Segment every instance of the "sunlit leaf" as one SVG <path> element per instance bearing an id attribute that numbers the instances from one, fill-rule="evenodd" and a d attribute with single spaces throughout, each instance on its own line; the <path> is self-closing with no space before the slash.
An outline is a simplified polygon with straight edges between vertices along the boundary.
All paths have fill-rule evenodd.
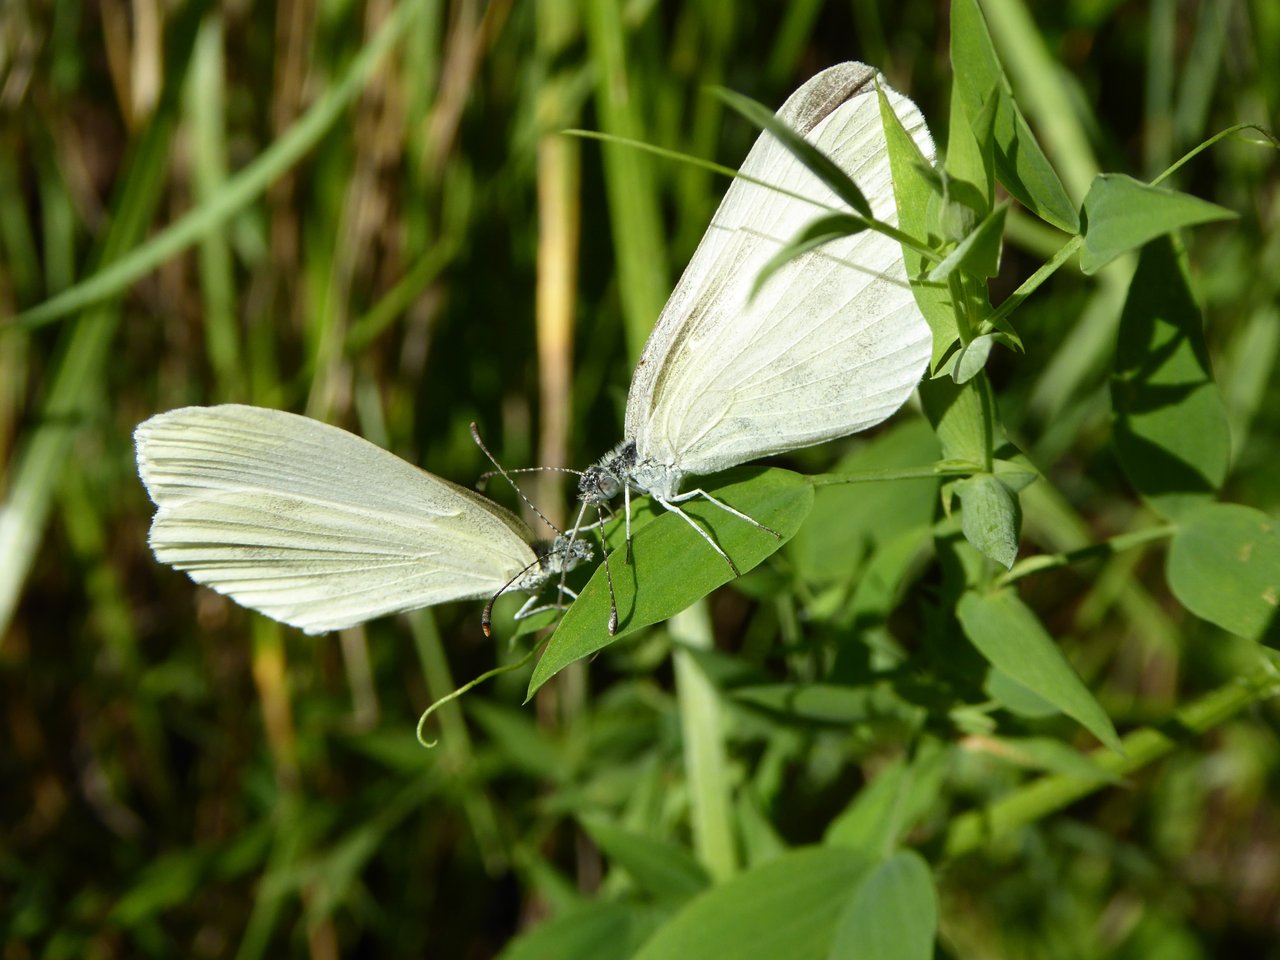
<path id="1" fill-rule="evenodd" d="M 1231 449 L 1225 410 L 1211 375 L 1200 313 L 1170 239 L 1164 237 L 1143 247 L 1122 314 L 1112 379 L 1115 443 L 1120 463 L 1131 483 L 1157 511 L 1175 517 L 1190 506 L 1212 499 L 1225 478 Z"/>
<path id="2" fill-rule="evenodd" d="M 557 628 L 536 667 L 529 686 L 530 695 L 565 665 L 589 655 L 637 629 L 668 619 L 733 578 L 731 569 L 684 519 L 646 501 L 633 501 L 633 563 L 625 563 L 620 517 L 608 526 L 612 546 L 609 560 L 620 623 L 615 637 L 609 635 L 610 596 L 605 566 L 601 564 Z M 805 477 L 784 470 L 747 467 L 730 471 L 703 485 L 709 492 L 779 533 L 778 538 L 699 498 L 681 507 L 710 531 L 744 574 L 780 548 L 796 532 L 813 504 L 813 488 Z M 641 526 L 646 510 L 662 514 Z"/>
<path id="3" fill-rule="evenodd" d="M 1058 646 L 1048 634 L 1033 611 L 1024 604 L 1013 591 L 1006 589 L 992 593 L 966 592 L 958 605 L 957 613 L 966 635 L 987 660 L 1014 680 L 1079 722 L 1105 744 L 1115 750 L 1120 750 L 1120 743 L 1110 719 L 1082 682 Z"/>
<path id="4" fill-rule="evenodd" d="M 1206 504 L 1184 514 L 1171 544 L 1167 559 L 1167 574 L 1170 587 L 1180 602 L 1194 614 L 1240 636 L 1280 647 L 1280 527 L 1276 520 L 1256 509 L 1236 504 Z"/>
<path id="5" fill-rule="evenodd" d="M 1084 201 L 1084 244 L 1080 253 L 1080 267 L 1087 274 L 1094 273 L 1119 255 L 1139 247 L 1156 238 L 1188 226 L 1238 217 L 1236 212 L 1190 195 L 1162 187 L 1153 186 L 1122 174 L 1101 174 L 1095 178 Z"/>

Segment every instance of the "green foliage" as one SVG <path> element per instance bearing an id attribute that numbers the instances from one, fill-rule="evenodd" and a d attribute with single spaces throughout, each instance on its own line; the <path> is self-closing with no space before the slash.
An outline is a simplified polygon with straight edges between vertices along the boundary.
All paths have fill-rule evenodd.
<path id="1" fill-rule="evenodd" d="M 1242 637 L 1280 646 L 1280 540 L 1274 519 L 1255 509 L 1237 504 L 1207 504 L 1187 512 L 1170 545 L 1167 562 L 1168 583 L 1178 600 L 1196 615 Z"/>
<path id="2" fill-rule="evenodd" d="M 560 669 L 641 628 L 666 620 L 733 578 L 733 572 L 684 518 L 656 507 L 649 511 L 651 522 L 644 522 L 645 500 L 633 506 L 631 563 L 626 563 L 625 526 L 620 517 L 606 527 L 609 569 L 601 565 L 557 628 L 530 680 L 530 696 Z M 703 500 L 684 505 L 685 512 L 705 527 L 742 573 L 752 570 L 793 536 L 812 506 L 813 490 L 804 477 L 786 471 L 745 468 L 724 474 L 724 480 L 708 486 L 708 492 L 773 531 L 769 533 L 727 513 L 721 508 Z M 617 599 L 618 629 L 612 637 L 607 630 L 613 599 Z"/>
<path id="3" fill-rule="evenodd" d="M 4 834 L 0 839 L 0 934 L 7 956 L 501 956 L 507 958 L 1263 955 L 1274 946 L 1277 748 L 1280 410 L 1275 137 L 1248 121 L 1280 115 L 1280 17 L 1266 0 L 1158 2 L 1120 16 L 1107 5 L 955 0 L 943 19 L 933 3 L 623 4 L 449 5 L 411 0 L 390 7 L 326 4 L 278 25 L 257 5 L 166 6 L 158 44 L 114 7 L 20 6 L 1 32 L 12 45 L 0 147 L 0 681 Z M 146 415 L 187 403 L 251 401 L 332 419 L 458 483 L 487 469 L 466 428 L 475 419 L 505 465 L 586 464 L 617 440 L 626 383 L 646 334 L 758 126 L 817 65 L 865 59 L 921 106 L 939 149 L 927 160 L 882 101 L 900 231 L 876 222 L 848 175 L 777 129 L 849 207 L 812 223 L 769 266 L 865 228 L 900 237 L 914 293 L 935 339 L 919 402 L 873 433 L 698 482 L 779 533 L 777 538 L 701 501 L 687 506 L 745 574 L 732 572 L 683 519 L 635 502 L 630 563 L 617 515 L 605 526 L 621 628 L 609 637 L 606 568 L 598 565 L 548 641 L 548 616 L 514 626 L 504 598 L 487 641 L 476 604 L 439 607 L 317 640 L 278 628 L 156 565 L 144 546 L 150 509 L 135 473 L 128 433 Z M 529 489 L 540 508 L 561 520 L 566 497 L 554 478 Z M 435 749 L 418 746 L 412 722 L 429 703 Z M 605 145 L 555 134 L 571 126 L 604 132 Z M 453 701 L 446 694 L 493 669 L 493 679 Z"/>

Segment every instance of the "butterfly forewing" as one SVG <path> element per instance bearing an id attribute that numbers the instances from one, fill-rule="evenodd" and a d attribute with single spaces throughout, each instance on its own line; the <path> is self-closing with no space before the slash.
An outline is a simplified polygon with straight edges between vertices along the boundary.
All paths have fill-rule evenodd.
<path id="1" fill-rule="evenodd" d="M 139 471 L 158 509 L 149 538 L 157 558 L 246 606 L 312 633 L 342 628 L 382 615 L 447 601 L 491 596 L 534 560 L 531 532 L 510 512 L 418 468 L 348 432 L 305 417 L 254 407 L 230 405 L 169 411 L 145 422 L 135 431 Z"/>
<path id="2" fill-rule="evenodd" d="M 771 135 L 764 134 L 750 151 L 740 173 L 782 189 L 772 189 L 739 177 L 732 183 L 709 229 L 655 327 L 632 382 L 627 409 L 627 436 L 635 439 L 641 456 L 676 466 L 681 474 L 708 474 L 749 460 L 851 434 L 883 420 L 902 405 L 918 381 L 930 354 L 930 332 L 911 295 L 899 243 L 871 230 L 838 240 L 790 261 L 751 298 L 752 287 L 761 268 L 808 223 L 843 206 L 837 196 Z M 897 222 L 891 177 L 872 71 L 860 64 L 845 64 L 822 73 L 791 96 L 778 114 L 814 142 L 855 180 L 880 220 Z M 920 113 L 909 100 L 886 88 L 891 103 L 928 157 L 933 146 Z"/>

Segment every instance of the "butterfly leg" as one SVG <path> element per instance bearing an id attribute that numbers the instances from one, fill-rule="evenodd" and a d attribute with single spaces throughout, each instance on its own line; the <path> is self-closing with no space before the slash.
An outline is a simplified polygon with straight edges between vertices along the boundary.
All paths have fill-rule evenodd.
<path id="1" fill-rule="evenodd" d="M 558 589 L 558 593 L 564 596 L 558 596 L 555 602 L 541 604 L 536 606 L 538 595 L 530 595 L 525 602 L 513 616 L 513 620 L 522 620 L 542 612 L 554 610 L 564 610 L 568 606 L 563 601 L 566 596 L 571 600 L 577 600 L 578 594 L 569 587 L 565 586 Z"/>
<path id="2" fill-rule="evenodd" d="M 630 565 L 632 561 L 631 518 L 631 509 L 630 494 L 631 484 L 625 481 L 623 489 L 624 497 L 625 523 L 625 553 L 624 555 L 626 564 Z"/>
<path id="3" fill-rule="evenodd" d="M 677 504 L 681 501 L 688 499 L 688 495 L 680 495 L 679 497 L 668 500 L 656 498 L 664 507 L 684 519 L 709 545 L 715 552 L 725 560 L 735 577 L 742 575 L 735 563 L 704 528 L 691 516 L 681 509 Z"/>
<path id="4" fill-rule="evenodd" d="M 781 534 L 756 520 L 752 517 L 736 509 L 702 489 L 698 488 L 677 495 L 671 498 L 671 502 L 684 502 L 699 496 L 709 501 L 729 513 L 751 524 L 761 530 L 773 536 L 777 539 L 781 539 Z"/>

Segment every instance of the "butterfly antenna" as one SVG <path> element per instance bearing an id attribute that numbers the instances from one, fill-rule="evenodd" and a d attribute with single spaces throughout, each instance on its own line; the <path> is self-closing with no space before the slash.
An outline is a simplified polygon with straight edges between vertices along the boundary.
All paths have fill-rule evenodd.
<path id="1" fill-rule="evenodd" d="M 558 535 L 562 533 L 532 502 L 521 490 L 511 477 L 511 472 L 502 467 L 486 446 L 480 436 L 476 422 L 471 422 L 470 429 L 473 439 L 480 449 L 495 467 L 497 473 L 504 477 L 527 506 L 550 528 Z M 490 472 L 488 476 L 495 475 Z"/>
<path id="2" fill-rule="evenodd" d="M 491 637 L 492 611 L 497 599 L 511 589 L 513 585 L 525 575 L 532 568 L 542 562 L 542 558 L 538 557 L 516 574 L 486 602 L 482 612 L 481 625 L 485 637 Z"/>
<path id="3" fill-rule="evenodd" d="M 539 466 L 533 467 L 505 469 L 485 471 L 477 479 L 476 485 L 477 489 L 483 491 L 484 487 L 493 476 L 523 473 L 548 472 L 559 472 L 581 476 L 584 472 L 575 469 L 563 467 L 551 467 Z"/>

